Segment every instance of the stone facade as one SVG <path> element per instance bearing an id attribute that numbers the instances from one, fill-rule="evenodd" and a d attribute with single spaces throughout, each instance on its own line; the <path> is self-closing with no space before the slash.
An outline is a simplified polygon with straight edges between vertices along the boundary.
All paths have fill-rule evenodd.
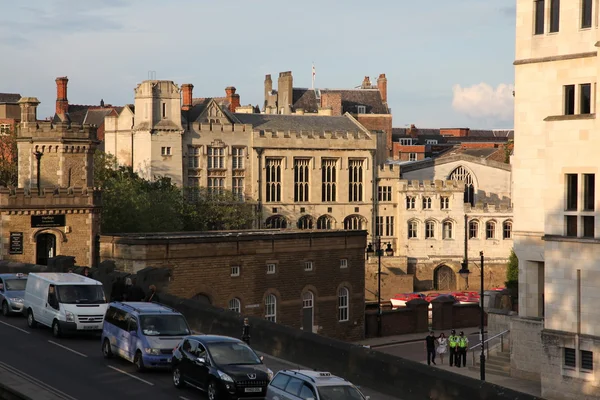
<path id="1" fill-rule="evenodd" d="M 561 2 L 559 8 L 551 13 L 550 2 L 538 2 L 536 8 L 527 0 L 517 0 L 515 82 L 515 153 L 514 158 L 515 250 L 519 260 L 519 314 L 523 317 L 543 318 L 542 337 L 550 339 L 544 341 L 540 362 L 542 373 L 542 396 L 547 399 L 582 398 L 599 398 L 598 375 L 593 360 L 600 352 L 598 345 L 600 312 L 597 306 L 600 281 L 598 210 L 600 206 L 595 178 L 598 173 L 597 148 L 600 144 L 596 114 L 598 69 L 597 49 L 598 37 L 598 3 L 593 1 Z M 570 342 L 554 339 L 560 337 L 573 337 Z"/>
<path id="2" fill-rule="evenodd" d="M 112 259 L 120 270 L 135 272 L 147 266 L 169 268 L 172 274 L 168 292 L 180 297 L 200 299 L 213 305 L 238 311 L 246 315 L 267 318 L 292 327 L 307 329 L 328 336 L 344 340 L 358 340 L 364 336 L 364 300 L 366 231 L 332 231 L 318 232 L 269 230 L 269 231 L 212 232 L 198 234 L 188 233 L 164 235 L 154 234 L 102 236 L 100 242 L 102 260 Z"/>

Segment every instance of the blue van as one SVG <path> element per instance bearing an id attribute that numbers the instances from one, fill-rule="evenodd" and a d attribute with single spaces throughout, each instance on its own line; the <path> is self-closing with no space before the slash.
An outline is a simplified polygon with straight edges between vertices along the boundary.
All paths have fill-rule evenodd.
<path id="1" fill-rule="evenodd" d="M 103 356 L 110 359 L 114 354 L 134 363 L 138 371 L 143 371 L 152 368 L 170 368 L 173 351 L 184 337 L 192 333 L 184 316 L 175 310 L 162 304 L 142 302 L 111 302 L 105 315 L 101 339 Z"/>

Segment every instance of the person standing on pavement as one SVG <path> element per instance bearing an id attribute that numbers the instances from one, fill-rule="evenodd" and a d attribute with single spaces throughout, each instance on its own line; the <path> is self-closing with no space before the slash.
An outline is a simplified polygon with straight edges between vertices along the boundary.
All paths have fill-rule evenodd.
<path id="1" fill-rule="evenodd" d="M 157 289 L 155 285 L 150 285 L 149 288 L 149 292 L 146 297 L 144 301 L 147 302 L 151 302 L 158 303 L 160 302 L 159 297 L 157 293 Z"/>
<path id="2" fill-rule="evenodd" d="M 242 339 L 249 347 L 250 345 L 250 327 L 249 320 L 248 318 L 244 318 L 243 322 Z"/>
<path id="3" fill-rule="evenodd" d="M 463 334 L 465 333 L 461 331 L 459 335 L 458 342 L 458 352 L 456 360 L 456 365 L 460 368 L 462 363 L 462 366 L 466 367 L 466 356 L 468 345 L 468 338 Z"/>
<path id="4" fill-rule="evenodd" d="M 444 333 L 442 332 L 437 340 L 437 347 L 436 351 L 440 358 L 443 366 L 444 356 L 448 351 L 448 343 Z"/>
<path id="5" fill-rule="evenodd" d="M 425 344 L 427 355 L 427 364 L 430 365 L 432 364 L 436 365 L 435 358 L 436 354 L 435 349 L 435 345 L 436 339 L 433 331 L 430 331 L 430 335 L 425 338 Z"/>
<path id="6" fill-rule="evenodd" d="M 456 335 L 456 331 L 453 329 L 448 339 L 449 349 L 449 366 L 452 367 L 457 361 L 457 348 L 458 338 Z"/>

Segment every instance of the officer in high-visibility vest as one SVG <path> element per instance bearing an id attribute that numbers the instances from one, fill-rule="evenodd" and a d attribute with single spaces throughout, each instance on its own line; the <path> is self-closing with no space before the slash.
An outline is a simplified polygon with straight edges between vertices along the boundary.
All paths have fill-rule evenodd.
<path id="1" fill-rule="evenodd" d="M 449 365 L 452 367 L 454 364 L 456 358 L 456 354 L 458 338 L 456 335 L 456 331 L 453 329 L 448 339 L 449 347 Z"/>
<path id="2" fill-rule="evenodd" d="M 458 338 L 458 353 L 456 359 L 456 365 L 461 368 L 461 360 L 462 362 L 462 366 L 466 367 L 466 354 L 468 346 L 468 338 L 463 334 L 465 333 L 461 331 Z"/>

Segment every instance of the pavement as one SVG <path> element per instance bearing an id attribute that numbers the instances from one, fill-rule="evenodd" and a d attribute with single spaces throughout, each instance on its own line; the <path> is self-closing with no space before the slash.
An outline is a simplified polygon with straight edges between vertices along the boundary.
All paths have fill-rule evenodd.
<path id="1" fill-rule="evenodd" d="M 0 341 L 3 345 L 0 349 L 0 371 L 7 371 L 29 381 L 29 383 L 19 383 L 23 389 L 35 394 L 30 396 L 32 400 L 97 400 L 131 398 L 148 398 L 153 400 L 174 399 L 188 400 L 205 398 L 202 392 L 191 389 L 176 389 L 173 385 L 169 371 L 151 371 L 138 374 L 132 364 L 119 358 L 103 359 L 99 338 L 87 337 L 54 338 L 50 330 L 45 328 L 28 329 L 25 317 L 16 316 L 7 318 L 0 317 Z M 266 365 L 275 372 L 284 369 L 308 368 L 276 358 L 262 354 Z M 362 387 L 361 390 L 373 400 L 399 400 L 399 398 L 391 397 L 377 392 L 369 388 Z"/>

